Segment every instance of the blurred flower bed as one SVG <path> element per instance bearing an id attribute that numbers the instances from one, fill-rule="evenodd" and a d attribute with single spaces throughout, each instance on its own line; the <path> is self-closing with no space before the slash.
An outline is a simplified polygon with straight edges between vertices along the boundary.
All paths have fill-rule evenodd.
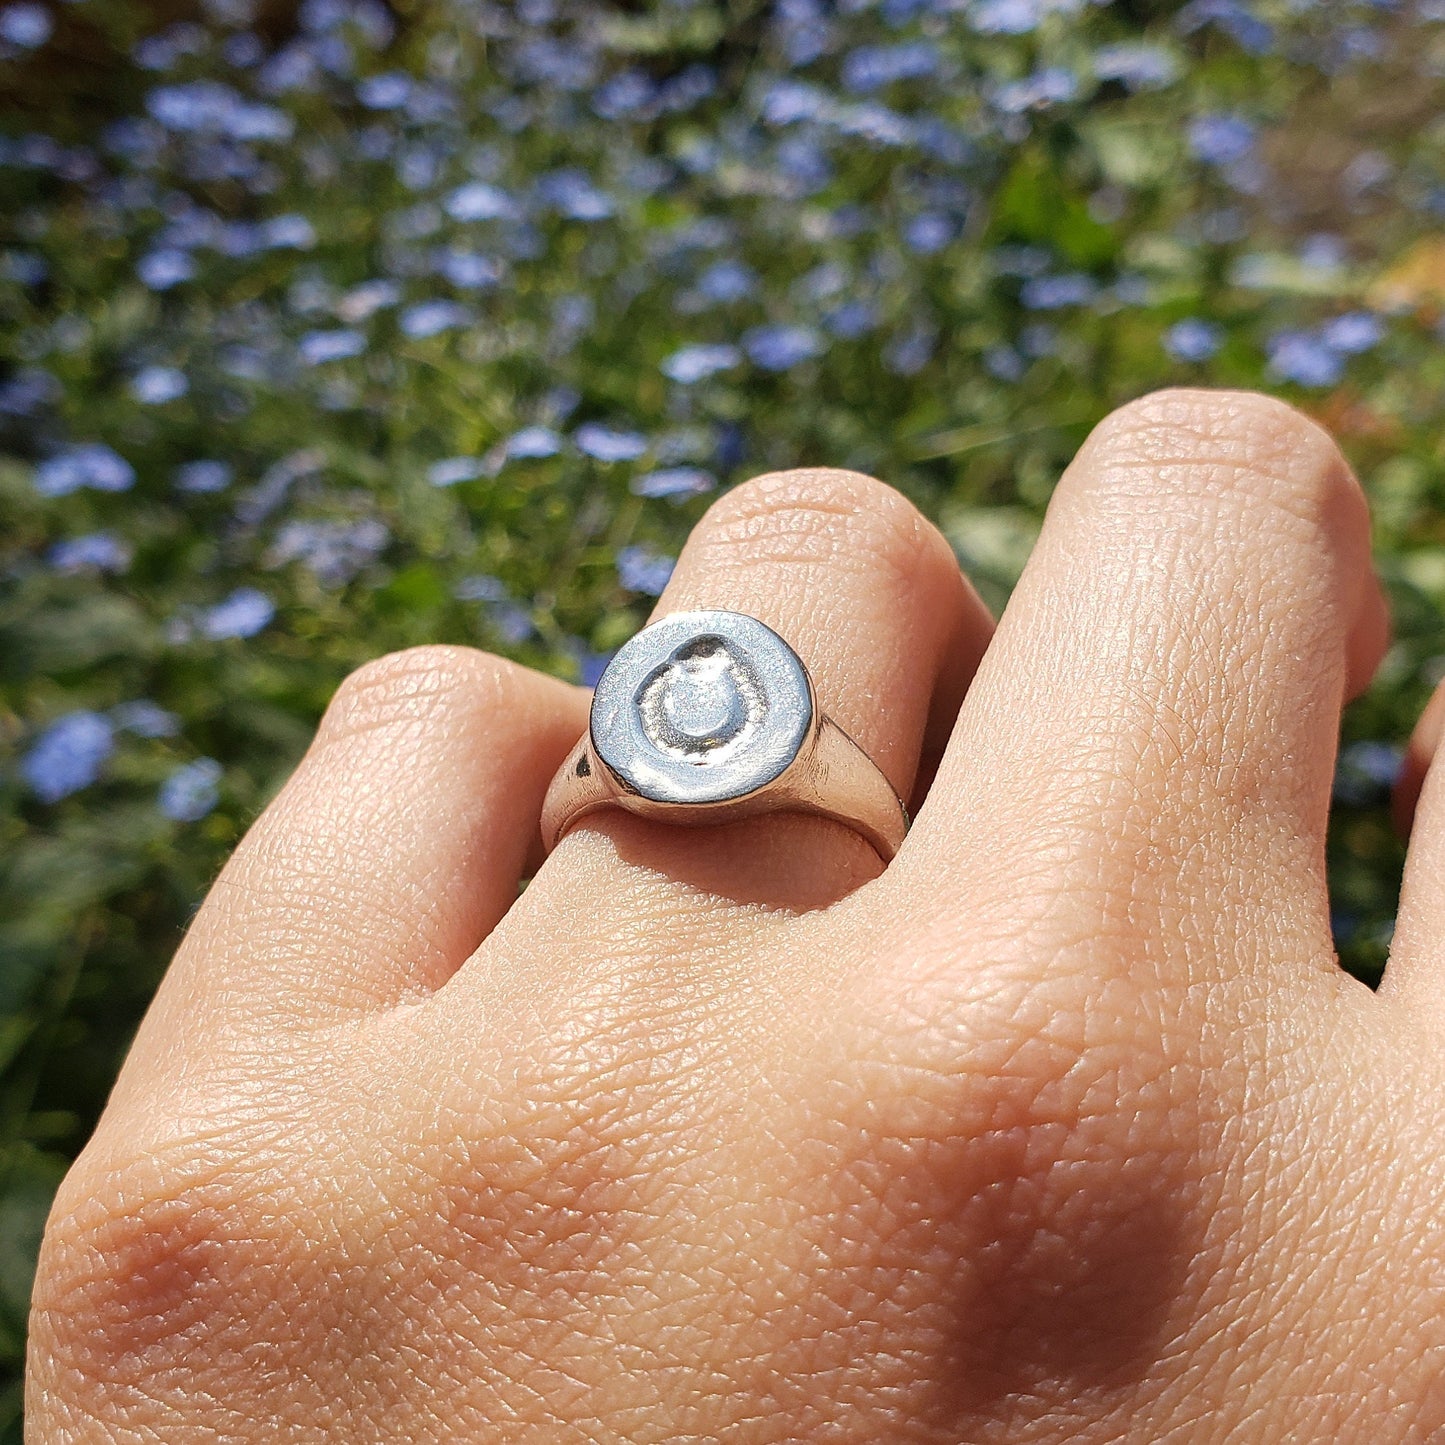
<path id="1" fill-rule="evenodd" d="M 1380 806 L 1412 720 L 1445 665 L 1439 625 L 1445 594 L 1445 119 L 1445 2 L 1415 1 L 800 0 L 636 3 L 308 0 L 284 17 L 226 0 L 167 23 L 135 0 L 12 0 L 0 6 L 0 188 L 0 1362 L 0 1438 L 19 1440 L 17 1371 L 34 1247 L 53 1185 L 94 1121 L 139 1015 L 209 878 L 298 755 L 343 673 L 382 650 L 435 639 L 472 643 L 584 682 L 643 620 L 689 527 L 717 490 L 765 469 L 825 461 L 886 477 L 940 520 L 991 603 L 1006 600 L 1060 470 L 1091 424 L 1116 403 L 1167 382 L 1265 386 L 1309 409 L 1339 436 L 1366 481 L 1398 632 L 1376 688 L 1348 714 L 1329 859 L 1341 954 L 1366 979 L 1384 961 L 1401 855 Z"/>

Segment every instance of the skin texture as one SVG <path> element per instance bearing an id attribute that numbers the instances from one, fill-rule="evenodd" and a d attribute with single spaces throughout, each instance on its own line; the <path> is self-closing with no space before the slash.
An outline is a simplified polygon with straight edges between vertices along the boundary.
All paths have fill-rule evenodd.
<path id="1" fill-rule="evenodd" d="M 918 807 L 912 835 L 887 871 L 847 829 L 819 819 L 775 816 L 695 831 L 604 813 L 568 835 L 519 899 L 546 782 L 586 723 L 586 694 L 486 655 L 438 646 L 381 659 L 343 685 L 302 765 L 228 863 L 166 977 L 96 1135 L 59 1191 L 39 1266 L 32 1321 L 27 1440 L 71 1442 L 770 1442 L 1428 1441 L 1445 1433 L 1445 886 L 1445 778 L 1428 773 L 1442 703 L 1421 724 L 1399 807 L 1415 824 L 1393 955 L 1377 995 L 1340 972 L 1329 935 L 1323 839 L 1340 709 L 1371 677 L 1389 633 L 1361 490 L 1325 433 L 1286 406 L 1258 395 L 1175 391 L 1136 401 L 1101 424 L 1060 483 L 1035 553 L 997 630 L 939 534 L 895 491 L 849 472 L 807 471 L 764 477 L 721 498 L 696 529 L 658 611 L 731 606 L 787 636 L 812 670 L 821 702 Z"/>

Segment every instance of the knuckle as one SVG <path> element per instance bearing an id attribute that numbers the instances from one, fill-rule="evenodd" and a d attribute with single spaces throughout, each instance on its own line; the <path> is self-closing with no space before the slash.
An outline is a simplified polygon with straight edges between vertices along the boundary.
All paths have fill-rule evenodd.
<path id="1" fill-rule="evenodd" d="M 524 669 L 508 660 L 470 648 L 435 643 L 406 649 L 367 662 L 343 680 L 327 709 L 320 732 L 327 737 L 347 736 L 393 725 L 414 725 L 420 720 L 434 719 L 438 714 L 504 712 L 522 700 Z"/>
<path id="2" fill-rule="evenodd" d="M 445 1261 L 439 1272 L 452 1287 L 468 1279 L 487 1280 L 493 1304 L 525 1298 L 536 1302 L 536 1309 L 561 1323 L 589 1310 L 598 1295 L 616 1286 L 617 1261 L 636 1258 L 638 1231 L 645 1214 L 642 1186 L 625 1145 L 600 1133 L 592 1121 L 543 1110 L 543 1116 L 501 1131 L 437 1142 L 413 1165 L 406 1209 L 429 1237 L 427 1257 Z"/>
<path id="3" fill-rule="evenodd" d="M 762 475 L 735 488 L 712 506 L 694 534 L 710 565 L 731 560 L 738 566 L 760 561 L 813 562 L 831 565 L 887 565 L 906 570 L 947 544 L 913 504 L 893 487 L 865 475 L 841 469 L 807 468 Z"/>
<path id="4" fill-rule="evenodd" d="M 1357 521 L 1365 506 L 1362 490 L 1332 437 L 1313 420 L 1281 400 L 1260 392 L 1177 388 L 1159 391 L 1129 402 L 1106 417 L 1090 436 L 1082 454 L 1109 475 L 1111 490 L 1123 474 L 1155 503 L 1162 493 L 1205 492 L 1259 501 L 1316 523 L 1340 506 L 1352 511 Z"/>
<path id="5" fill-rule="evenodd" d="M 1181 1301 L 1187 1264 L 1202 1247 L 1206 1213 L 1197 1201 L 1198 1141 L 1187 1082 L 1172 1074 L 1157 1027 L 1120 969 L 1106 991 L 1082 960 L 1061 958 L 1042 968 L 1036 955 L 1027 966 L 980 959 L 980 973 L 991 974 L 986 996 L 961 999 L 944 987 L 925 987 L 909 1008 L 870 1002 L 847 1045 L 850 1061 L 833 1072 L 851 1080 L 835 1116 L 815 1130 L 833 1157 L 818 1249 L 850 1291 L 875 1292 L 881 1317 L 895 1314 L 917 1357 L 934 1362 L 936 1378 L 954 1378 L 958 1389 L 936 1406 L 963 1439 L 1002 1397 L 1024 1392 L 1055 1408 L 1153 1357 Z"/>
<path id="6" fill-rule="evenodd" d="M 297 1306 L 311 1292 L 296 1268 L 297 1255 L 286 1204 L 246 1185 L 238 1172 L 218 1166 L 197 1150 L 190 1160 L 152 1156 L 101 1171 L 78 1163 L 60 1189 L 42 1245 L 32 1302 L 32 1355 L 42 1392 L 66 1416 L 116 1422 L 143 1418 L 224 1380 L 227 1354 L 281 1349 Z"/>

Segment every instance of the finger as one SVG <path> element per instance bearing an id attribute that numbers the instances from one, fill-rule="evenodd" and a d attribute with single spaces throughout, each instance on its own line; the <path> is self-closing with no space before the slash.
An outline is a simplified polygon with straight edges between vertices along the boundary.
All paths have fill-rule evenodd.
<path id="1" fill-rule="evenodd" d="M 713 506 L 693 532 L 655 614 L 711 607 L 748 613 L 770 626 L 791 645 L 811 672 L 820 708 L 872 757 L 902 798 L 912 793 L 931 709 L 954 709 L 991 633 L 992 618 L 962 577 L 951 549 L 938 531 L 898 492 L 869 478 L 837 470 L 804 470 L 766 476 L 734 490 Z M 584 820 L 561 844 L 528 891 L 540 900 L 589 878 L 606 897 L 643 874 L 663 873 L 709 895 L 796 909 L 828 901 L 880 870 L 871 848 L 840 823 L 775 815 L 695 830 L 606 811 Z"/>
<path id="2" fill-rule="evenodd" d="M 1391 808 L 1394 826 L 1402 838 L 1411 838 L 1419 798 L 1445 728 L 1445 683 L 1441 683 L 1433 693 L 1415 726 L 1401 761 L 1400 772 L 1392 790 Z"/>
<path id="3" fill-rule="evenodd" d="M 1397 830 L 1409 839 L 1393 938 L 1379 993 L 1382 998 L 1397 1001 L 1410 1015 L 1438 1021 L 1445 1017 L 1445 863 L 1445 768 L 1435 765 L 1442 734 L 1445 730 L 1445 686 L 1444 682 L 1435 690 L 1413 731 L 1393 793 L 1392 806 Z"/>
<path id="4" fill-rule="evenodd" d="M 1369 562 L 1369 522 L 1362 492 L 1330 439 L 1313 423 L 1278 401 L 1251 394 L 1172 390 L 1126 406 L 1098 427 L 1059 483 L 1037 546 L 966 701 L 945 763 L 915 829 L 916 840 L 952 860 L 953 884 L 934 895 L 954 897 L 978 878 L 1007 906 L 1045 911 L 1086 927 L 1082 913 L 1175 935 L 1176 957 L 1192 932 L 1209 968 L 1230 967 L 1221 935 L 1234 926 L 1303 929 L 1325 964 L 1331 957 L 1324 866 L 1324 842 L 1340 710 L 1348 689 L 1362 687 L 1379 661 L 1388 634 L 1383 598 Z M 1028 891 L 1044 859 L 1053 882 L 1046 897 Z"/>
<path id="5" fill-rule="evenodd" d="M 547 782 L 586 721 L 585 691 L 472 649 L 436 646 L 407 650 L 366 665 L 342 684 L 300 766 L 227 863 L 172 966 L 155 1011 L 181 1028 L 205 1014 L 208 1000 L 240 1000 L 306 1024 L 371 1010 L 434 990 L 478 946 L 516 897 Z"/>

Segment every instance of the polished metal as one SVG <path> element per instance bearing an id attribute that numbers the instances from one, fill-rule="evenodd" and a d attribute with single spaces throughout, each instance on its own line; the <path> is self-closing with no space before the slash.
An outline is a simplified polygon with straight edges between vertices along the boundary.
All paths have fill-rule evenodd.
<path id="1" fill-rule="evenodd" d="M 647 816 L 694 826 L 774 811 L 802 811 L 833 818 L 860 833 L 886 861 L 895 855 L 908 829 L 907 811 L 877 767 L 837 725 L 819 711 L 809 673 L 790 646 L 772 629 L 743 613 L 714 610 L 671 614 L 631 638 L 612 659 L 594 691 L 589 729 L 552 781 L 544 803 L 541 831 L 548 850 L 582 817 L 608 806 Z"/>

